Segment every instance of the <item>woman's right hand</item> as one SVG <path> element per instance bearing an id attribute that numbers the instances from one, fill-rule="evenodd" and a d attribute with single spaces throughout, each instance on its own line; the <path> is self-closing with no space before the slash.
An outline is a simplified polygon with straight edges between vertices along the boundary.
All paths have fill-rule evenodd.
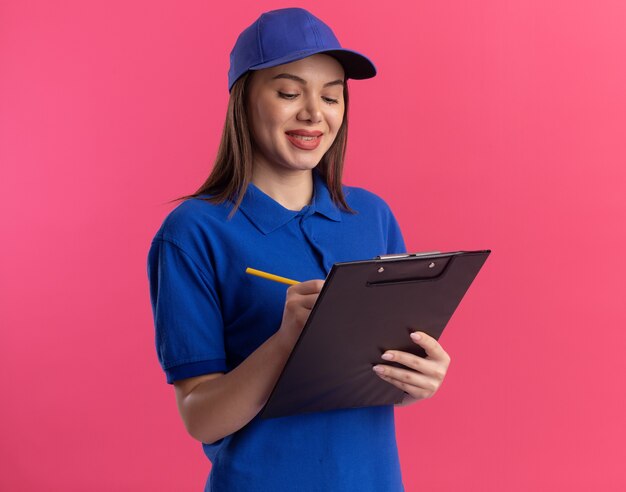
<path id="1" fill-rule="evenodd" d="M 293 348 L 305 324 L 324 284 L 324 280 L 311 280 L 291 286 L 287 290 L 285 304 L 282 321 L 279 332 L 285 341 Z"/>
<path id="2" fill-rule="evenodd" d="M 287 290 L 282 322 L 277 332 L 259 347 L 240 364 L 226 374 L 216 373 L 179 380 L 174 383 L 179 410 L 189 433 L 195 438 L 204 443 L 212 443 L 239 430 L 254 418 L 265 404 L 308 318 L 325 281 L 313 280 L 294 285 Z"/>

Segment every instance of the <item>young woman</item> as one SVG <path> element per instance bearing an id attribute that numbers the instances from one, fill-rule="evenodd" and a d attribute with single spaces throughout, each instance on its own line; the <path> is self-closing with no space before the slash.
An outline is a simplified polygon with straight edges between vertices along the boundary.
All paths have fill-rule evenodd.
<path id="1" fill-rule="evenodd" d="M 341 179 L 347 136 L 348 78 L 363 79 L 376 75 L 374 66 L 365 56 L 342 48 L 329 27 L 304 9 L 284 9 L 265 13 L 240 35 L 230 57 L 228 113 L 215 165 L 205 184 L 170 213 L 152 242 L 148 263 L 158 356 L 169 383 L 174 384 L 179 411 L 189 433 L 201 443 L 213 466 L 205 491 L 403 491 L 395 437 L 393 406 L 385 406 L 331 411 L 264 420 L 256 417 L 267 399 L 305 323 L 332 263 L 406 251 L 399 227 L 385 201 L 362 189 L 342 186 Z M 406 404 L 434 395 L 443 380 L 450 358 L 436 340 L 419 331 L 410 337 L 428 353 L 426 359 L 395 350 L 386 350 L 372 374 L 406 391 Z M 246 275 L 246 266 L 303 281 L 291 287 Z M 403 369 L 383 364 L 388 360 L 401 363 Z"/>

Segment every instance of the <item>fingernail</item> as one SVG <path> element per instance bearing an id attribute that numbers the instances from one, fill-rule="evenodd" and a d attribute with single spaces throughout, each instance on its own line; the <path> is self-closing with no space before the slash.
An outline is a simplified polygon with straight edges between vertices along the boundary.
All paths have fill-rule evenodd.
<path id="1" fill-rule="evenodd" d="M 420 334 L 418 332 L 414 332 L 410 334 L 411 338 L 415 340 L 420 340 L 422 338 Z"/>
<path id="2" fill-rule="evenodd" d="M 381 356 L 382 359 L 387 360 L 392 360 L 394 359 L 394 355 L 391 353 L 383 353 Z"/>
<path id="3" fill-rule="evenodd" d="M 374 366 L 373 369 L 376 373 L 382 374 L 384 372 L 384 368 L 380 366 L 376 365 L 378 366 Z"/>

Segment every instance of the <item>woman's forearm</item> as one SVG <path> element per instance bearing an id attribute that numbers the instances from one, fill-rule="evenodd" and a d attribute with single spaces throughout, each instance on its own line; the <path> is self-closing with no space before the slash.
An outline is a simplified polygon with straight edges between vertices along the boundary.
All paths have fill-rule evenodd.
<path id="1" fill-rule="evenodd" d="M 200 442 L 211 443 L 239 430 L 254 418 L 265 404 L 280 374 L 296 340 L 280 331 L 271 337 L 238 366 L 230 372 L 215 378 L 202 381 L 187 394 L 178 399 L 179 409 L 189 433 Z"/>
<path id="2" fill-rule="evenodd" d="M 243 427 L 255 417 L 265 404 L 303 328 L 323 286 L 323 280 L 312 280 L 293 285 L 287 289 L 282 323 L 276 333 L 260 346 L 238 366 L 226 374 L 200 376 L 176 384 L 178 406 L 188 431 L 194 438 L 206 443 L 211 443 L 235 432 Z"/>

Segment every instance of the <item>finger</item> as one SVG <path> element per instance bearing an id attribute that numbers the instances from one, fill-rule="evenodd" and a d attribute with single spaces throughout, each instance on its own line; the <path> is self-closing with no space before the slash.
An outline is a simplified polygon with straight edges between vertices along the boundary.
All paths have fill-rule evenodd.
<path id="1" fill-rule="evenodd" d="M 379 374 L 379 376 L 381 379 L 403 391 L 412 398 L 417 400 L 424 399 L 431 397 L 434 393 L 434 391 L 429 390 L 415 386 L 413 386 L 405 382 L 398 380 Z"/>
<path id="2" fill-rule="evenodd" d="M 432 390 L 436 390 L 440 382 L 429 376 L 409 370 L 385 365 L 377 365 L 372 369 L 380 376 L 384 376 L 390 379 L 405 383 L 410 386 L 415 386 L 423 389 Z"/>
<path id="3" fill-rule="evenodd" d="M 285 309 L 290 310 L 296 310 L 305 309 L 309 311 L 312 309 L 316 301 L 319 296 L 317 293 L 313 294 L 302 295 L 292 292 L 287 295 L 285 302 Z"/>
<path id="4" fill-rule="evenodd" d="M 391 361 L 399 363 L 413 370 L 428 376 L 443 380 L 447 370 L 447 364 L 443 361 L 424 358 L 410 353 L 394 350 L 388 350 L 380 357 L 386 361 Z"/>
<path id="5" fill-rule="evenodd" d="M 451 359 L 436 339 L 424 332 L 418 331 L 411 333 L 410 338 L 424 349 L 430 359 L 444 361 L 448 363 Z"/>
<path id="6" fill-rule="evenodd" d="M 299 303 L 300 305 L 308 310 L 311 310 L 315 304 L 319 295 L 320 294 L 317 293 L 313 294 L 298 296 Z"/>
<path id="7" fill-rule="evenodd" d="M 324 282 L 323 280 L 310 280 L 289 287 L 287 292 L 291 292 L 303 295 L 311 294 L 315 294 L 320 292 L 323 286 Z"/>

